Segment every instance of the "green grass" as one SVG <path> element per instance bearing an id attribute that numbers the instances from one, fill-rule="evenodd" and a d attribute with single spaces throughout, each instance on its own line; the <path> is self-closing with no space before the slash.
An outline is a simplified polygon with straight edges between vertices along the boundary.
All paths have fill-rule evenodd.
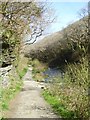
<path id="1" fill-rule="evenodd" d="M 17 77 L 18 80 L 15 79 L 17 78 L 12 77 L 14 76 L 10 77 L 10 84 L 9 88 L 3 89 L 1 89 L 2 101 L 2 106 L 1 104 L 2 110 L 8 110 L 10 100 L 13 99 L 16 94 L 20 91 L 23 84 L 22 78 L 25 74 L 26 73 L 28 68 L 24 68 L 20 73 L 18 71 L 18 77 L 17 75 L 18 79 Z"/>
<path id="2" fill-rule="evenodd" d="M 58 98 L 58 97 L 51 95 L 50 92 L 49 93 L 46 89 L 45 91 L 43 91 L 42 95 L 43 95 L 45 100 L 51 105 L 55 113 L 64 118 L 69 118 L 67 119 L 74 120 L 72 119 L 74 115 L 73 111 L 66 110 L 68 109 L 62 104 Z"/>
<path id="3" fill-rule="evenodd" d="M 19 76 L 21 80 L 23 77 L 26 73 L 28 69 L 28 68 L 29 67 L 25 68 L 20 72 L 19 71 Z"/>
<path id="4" fill-rule="evenodd" d="M 36 59 L 31 62 L 33 68 L 32 72 L 33 76 L 33 79 L 39 82 L 44 81 L 44 77 L 45 77 L 43 73 L 47 68 L 47 65 L 43 63 Z"/>
<path id="5" fill-rule="evenodd" d="M 23 57 L 22 55 L 19 60 L 19 61 L 16 62 L 17 61 L 15 61 L 17 65 L 19 65 L 14 69 L 12 69 L 9 75 L 10 81 L 9 80 L 10 84 L 7 88 L 0 88 L 0 110 L 2 110 L 4 114 L 9 108 L 9 105 L 11 100 L 14 99 L 14 98 L 21 90 L 23 83 L 22 79 L 23 77 L 26 73 L 28 69 L 28 59 Z M 1 116 L 0 117 L 1 118 L 5 116 L 3 115 Z M 1 78 L 0 82 L 2 80 Z"/>
<path id="6" fill-rule="evenodd" d="M 10 101 L 16 96 L 16 93 L 17 95 L 20 91 L 22 87 L 23 83 L 22 78 L 25 74 L 26 73 L 28 68 L 24 68 L 20 73 L 18 72 L 16 76 L 14 76 L 15 72 L 14 74 L 14 70 L 11 76 L 9 76 L 10 78 L 10 84 L 8 88 L 3 88 L 5 89 L 1 88 L 0 91 L 1 89 L 1 108 L 0 109 L 4 112 L 8 110 L 9 108 Z"/>
<path id="7" fill-rule="evenodd" d="M 10 86 L 10 87 L 6 89 L 2 89 L 1 93 L 2 95 L 2 105 L 1 108 L 2 106 L 2 111 L 8 110 L 10 100 L 13 99 L 16 94 L 21 90 L 22 82 L 21 81 L 19 82 L 14 86 Z"/>

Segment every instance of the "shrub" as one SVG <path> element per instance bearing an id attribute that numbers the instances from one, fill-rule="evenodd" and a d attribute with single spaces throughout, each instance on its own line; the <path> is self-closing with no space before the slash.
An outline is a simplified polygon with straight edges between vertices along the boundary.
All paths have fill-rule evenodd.
<path id="1" fill-rule="evenodd" d="M 53 83 L 52 83 L 49 88 L 48 86 L 48 91 L 50 92 L 51 96 L 53 96 L 57 98 L 58 95 L 58 100 L 59 100 L 61 105 L 62 103 L 68 111 L 72 111 L 74 114 L 73 118 L 74 117 L 81 118 L 83 119 L 89 117 L 90 117 L 89 115 L 89 111 L 88 96 L 88 87 L 89 83 L 88 78 L 88 58 L 86 56 L 82 58 L 79 63 L 69 64 L 67 62 L 67 68 L 65 73 L 63 79 L 59 76 L 57 76 L 57 77 L 53 79 Z M 68 117 L 67 115 L 66 113 L 66 117 Z M 56 108 L 55 108 L 53 109 L 58 109 Z"/>
<path id="2" fill-rule="evenodd" d="M 33 69 L 32 71 L 33 75 L 33 79 L 35 79 L 37 81 L 43 81 L 44 80 L 44 76 L 43 72 L 47 69 L 47 65 L 43 63 L 42 63 L 38 60 L 36 59 L 32 61 L 32 65 Z"/>

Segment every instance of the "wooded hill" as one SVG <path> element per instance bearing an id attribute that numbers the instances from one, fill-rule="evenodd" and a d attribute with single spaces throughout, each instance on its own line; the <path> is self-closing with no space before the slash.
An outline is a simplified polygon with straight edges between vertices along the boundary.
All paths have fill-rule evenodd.
<path id="1" fill-rule="evenodd" d="M 58 63 L 64 63 L 66 61 L 70 62 L 71 61 L 78 61 L 79 59 L 83 54 L 83 53 L 87 52 L 88 48 L 89 41 L 88 40 L 88 17 L 84 17 L 86 18 L 83 18 L 76 22 L 72 24 L 60 31 L 50 35 L 46 37 L 38 42 L 33 44 L 34 45 L 28 45 L 26 46 L 24 51 L 25 55 L 26 56 L 33 59 L 37 58 L 38 59 L 43 62 L 49 62 L 47 63 L 51 64 L 53 63 L 54 65 Z"/>

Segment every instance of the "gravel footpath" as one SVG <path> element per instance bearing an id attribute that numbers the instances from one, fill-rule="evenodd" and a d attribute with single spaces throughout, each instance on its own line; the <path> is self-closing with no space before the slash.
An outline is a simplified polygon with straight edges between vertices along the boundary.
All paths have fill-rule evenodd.
<path id="1" fill-rule="evenodd" d="M 8 118 L 58 118 L 57 115 L 54 114 L 50 106 L 44 99 L 41 95 L 41 88 L 43 88 L 45 86 L 44 83 L 40 83 L 33 80 L 32 77 L 32 68 L 29 68 L 28 72 L 26 74 L 23 79 L 24 81 L 24 85 L 21 92 L 11 101 L 8 112 L 5 113 L 5 117 Z"/>

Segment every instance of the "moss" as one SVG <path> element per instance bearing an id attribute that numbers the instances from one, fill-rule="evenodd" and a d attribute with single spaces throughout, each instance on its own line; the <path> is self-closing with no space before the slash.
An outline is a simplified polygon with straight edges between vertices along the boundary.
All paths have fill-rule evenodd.
<path id="1" fill-rule="evenodd" d="M 19 74 L 20 79 L 24 78 L 23 77 L 26 73 L 28 69 L 29 68 L 24 68 Z"/>

